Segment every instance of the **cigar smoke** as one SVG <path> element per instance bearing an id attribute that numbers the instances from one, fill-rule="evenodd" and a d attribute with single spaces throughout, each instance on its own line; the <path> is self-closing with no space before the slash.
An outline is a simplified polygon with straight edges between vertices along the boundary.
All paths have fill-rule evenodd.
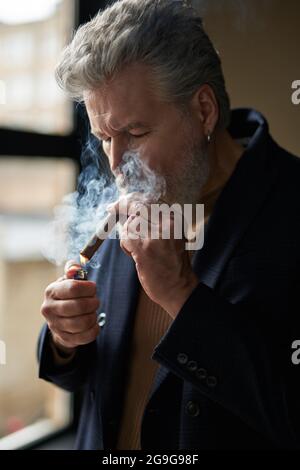
<path id="1" fill-rule="evenodd" d="M 110 213 L 104 218 L 101 221 L 98 225 L 96 231 L 93 235 L 91 239 L 89 239 L 87 243 L 80 252 L 80 261 L 83 267 L 88 263 L 103 243 L 105 239 L 107 239 L 116 225 L 119 219 L 118 214 L 114 213 Z"/>
<path id="2" fill-rule="evenodd" d="M 94 235 L 99 232 L 108 214 L 106 210 L 108 205 L 118 200 L 124 194 L 139 193 L 139 200 L 151 200 L 156 203 L 165 193 L 166 186 L 165 179 L 149 168 L 137 152 L 126 152 L 114 175 L 110 171 L 106 157 L 91 136 L 83 152 L 83 169 L 78 180 L 78 191 L 65 196 L 61 204 L 54 209 L 54 219 L 48 227 L 45 234 L 42 252 L 49 261 L 58 265 L 62 265 L 69 259 L 80 261 L 79 254 Z M 88 267 L 99 268 L 97 252 L 88 263 Z M 118 238 L 118 228 L 116 225 L 109 236 L 113 238 Z"/>

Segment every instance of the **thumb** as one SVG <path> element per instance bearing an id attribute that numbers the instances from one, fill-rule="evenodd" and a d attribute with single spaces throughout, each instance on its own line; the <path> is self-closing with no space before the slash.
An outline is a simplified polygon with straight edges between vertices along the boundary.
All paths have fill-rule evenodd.
<path id="1" fill-rule="evenodd" d="M 78 270 L 82 268 L 82 266 L 77 261 L 73 260 L 68 260 L 70 261 L 67 261 L 64 268 L 65 276 L 66 279 L 73 279 Z"/>

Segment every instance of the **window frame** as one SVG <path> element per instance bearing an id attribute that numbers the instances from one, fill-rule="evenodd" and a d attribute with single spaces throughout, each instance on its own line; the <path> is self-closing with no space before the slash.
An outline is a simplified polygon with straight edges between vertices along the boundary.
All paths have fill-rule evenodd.
<path id="1" fill-rule="evenodd" d="M 86 116 L 78 106 L 74 102 L 73 107 L 73 128 L 71 132 L 65 135 L 50 134 L 17 130 L 10 128 L 0 127 L 0 158 L 5 158 L 11 156 L 15 156 L 26 159 L 28 157 L 51 158 L 69 158 L 75 162 L 79 173 L 81 169 L 80 161 L 82 134 L 82 128 L 86 126 Z M 62 438 L 71 432 L 75 432 L 78 426 L 80 410 L 82 401 L 82 392 L 75 392 L 71 397 L 70 423 L 58 430 L 51 430 L 51 426 L 48 426 L 48 431 L 43 435 L 38 435 L 40 427 L 39 421 L 21 430 L 0 439 L 0 441 L 13 439 L 15 433 L 17 445 L 12 447 L 15 450 L 33 449 L 40 445 L 46 445 L 55 439 Z M 98 11 L 114 1 L 104 0 L 75 0 L 74 28 L 77 29 L 80 25 L 85 23 L 91 19 Z M 22 436 L 30 426 L 34 437 L 26 441 L 26 436 Z M 19 432 L 19 438 L 16 436 Z"/>

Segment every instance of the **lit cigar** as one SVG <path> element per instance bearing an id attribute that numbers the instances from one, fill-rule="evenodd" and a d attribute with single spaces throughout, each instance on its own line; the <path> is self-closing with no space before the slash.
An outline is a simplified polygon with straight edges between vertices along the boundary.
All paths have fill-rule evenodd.
<path id="1" fill-rule="evenodd" d="M 80 261 L 83 266 L 92 258 L 95 253 L 100 247 L 104 241 L 109 235 L 112 231 L 119 219 L 119 215 L 115 213 L 111 213 L 104 219 L 98 227 L 96 232 L 88 242 L 85 246 L 80 253 Z"/>

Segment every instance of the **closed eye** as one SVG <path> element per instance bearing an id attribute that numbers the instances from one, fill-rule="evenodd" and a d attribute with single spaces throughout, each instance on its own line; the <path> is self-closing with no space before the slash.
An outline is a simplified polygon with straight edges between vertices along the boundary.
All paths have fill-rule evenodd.
<path id="1" fill-rule="evenodd" d="M 134 134 L 129 133 L 129 136 L 135 138 L 141 138 L 149 134 L 149 132 L 144 132 L 146 133 L 136 135 Z"/>
<path id="2" fill-rule="evenodd" d="M 134 134 L 128 133 L 128 136 L 131 138 L 138 139 L 143 137 L 149 134 L 149 132 L 146 132 L 142 134 Z M 106 143 L 110 143 L 111 142 L 111 138 L 110 137 L 106 138 L 103 138 L 102 136 L 101 140 Z"/>

